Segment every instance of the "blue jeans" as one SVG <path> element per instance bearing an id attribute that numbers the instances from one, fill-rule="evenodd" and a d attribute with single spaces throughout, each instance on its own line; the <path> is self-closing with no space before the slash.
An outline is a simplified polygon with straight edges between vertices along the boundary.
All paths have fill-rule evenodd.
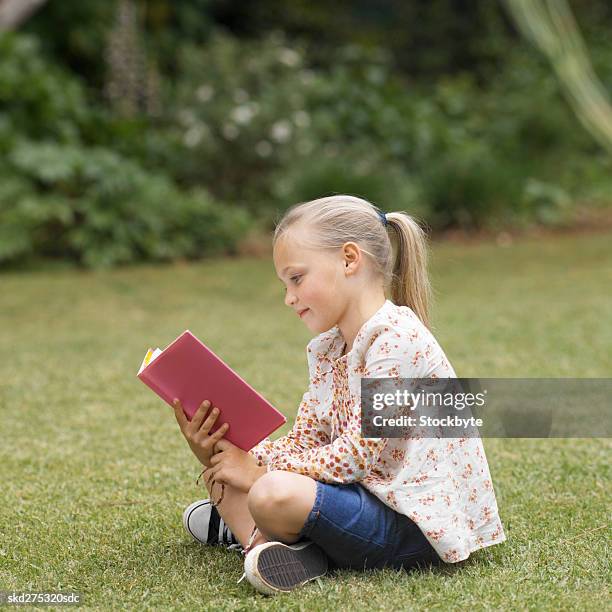
<path id="1" fill-rule="evenodd" d="M 406 516 L 392 509 L 358 483 L 344 484 L 330 484 L 316 481 L 316 498 L 308 517 L 299 534 L 300 540 L 308 539 L 316 543 L 327 555 L 330 569 L 364 569 L 390 567 L 397 569 L 439 564 L 443 562 L 417 525 Z"/>

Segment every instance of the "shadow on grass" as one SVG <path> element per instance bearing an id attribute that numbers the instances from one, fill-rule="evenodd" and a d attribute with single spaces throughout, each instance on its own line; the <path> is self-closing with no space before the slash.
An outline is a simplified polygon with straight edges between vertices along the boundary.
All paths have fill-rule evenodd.
<path id="1" fill-rule="evenodd" d="M 349 580 L 355 578 L 368 578 L 375 579 L 382 574 L 418 577 L 420 575 L 434 577 L 438 576 L 451 577 L 468 567 L 481 565 L 483 560 L 476 552 L 466 560 L 455 563 L 449 563 L 416 565 L 396 568 L 389 566 L 382 568 L 361 569 L 357 568 L 330 568 L 326 574 L 325 579 L 332 579 Z M 195 542 L 172 542 L 161 547 L 160 551 L 167 555 L 172 549 L 174 558 L 182 559 L 189 565 L 205 560 L 208 564 L 218 563 L 223 565 L 225 569 L 235 568 L 238 577 L 242 576 L 244 556 L 240 552 L 227 550 L 222 546 L 211 546 L 201 545 Z"/>

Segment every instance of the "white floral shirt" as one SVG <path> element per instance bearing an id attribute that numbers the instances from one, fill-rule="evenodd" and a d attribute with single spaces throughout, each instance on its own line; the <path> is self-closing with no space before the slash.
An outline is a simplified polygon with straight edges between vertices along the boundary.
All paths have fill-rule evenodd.
<path id="1" fill-rule="evenodd" d="M 490 473 L 481 438 L 361 438 L 360 378 L 456 378 L 455 372 L 432 334 L 408 306 L 397 306 L 387 299 L 384 304 L 360 329 L 348 354 L 341 355 L 346 343 L 337 326 L 313 338 L 307 346 L 310 382 L 308 391 L 303 395 L 293 428 L 287 435 L 273 441 L 267 437 L 249 451 L 267 470 L 285 470 L 302 474 L 325 483 L 359 483 L 393 509 L 407 516 L 416 523 L 443 560 L 452 563 L 464 560 L 475 550 L 503 542 L 506 538 L 500 519 Z"/>

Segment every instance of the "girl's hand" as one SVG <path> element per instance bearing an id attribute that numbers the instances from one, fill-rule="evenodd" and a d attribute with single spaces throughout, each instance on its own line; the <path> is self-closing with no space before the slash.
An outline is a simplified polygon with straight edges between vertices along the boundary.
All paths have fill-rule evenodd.
<path id="1" fill-rule="evenodd" d="M 215 443 L 219 442 L 228 429 L 229 425 L 225 423 L 212 435 L 208 433 L 216 421 L 218 414 L 218 409 L 214 407 L 206 419 L 206 413 L 211 404 L 207 399 L 202 403 L 190 421 L 187 419 L 179 399 L 175 399 L 173 403 L 176 418 L 180 428 L 192 451 L 201 463 L 206 467 L 211 467 L 211 458 L 214 452 Z"/>
<path id="2" fill-rule="evenodd" d="M 203 476 L 208 485 L 213 480 L 218 483 L 230 485 L 243 492 L 248 493 L 254 482 L 263 474 L 267 472 L 267 468 L 263 466 L 258 466 L 255 458 L 247 452 L 227 440 L 220 440 L 215 445 L 216 452 L 210 460 L 211 467 L 203 472 Z"/>

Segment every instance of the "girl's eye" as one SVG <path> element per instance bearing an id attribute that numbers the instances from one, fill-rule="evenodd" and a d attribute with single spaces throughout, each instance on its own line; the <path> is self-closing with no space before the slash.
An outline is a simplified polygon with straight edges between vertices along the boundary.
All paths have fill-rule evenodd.
<path id="1" fill-rule="evenodd" d="M 298 281 L 301 277 L 303 275 L 296 275 L 292 277 L 291 276 L 289 280 L 296 283 L 297 284 L 299 284 Z M 287 289 L 285 286 L 284 291 L 286 294 Z"/>

